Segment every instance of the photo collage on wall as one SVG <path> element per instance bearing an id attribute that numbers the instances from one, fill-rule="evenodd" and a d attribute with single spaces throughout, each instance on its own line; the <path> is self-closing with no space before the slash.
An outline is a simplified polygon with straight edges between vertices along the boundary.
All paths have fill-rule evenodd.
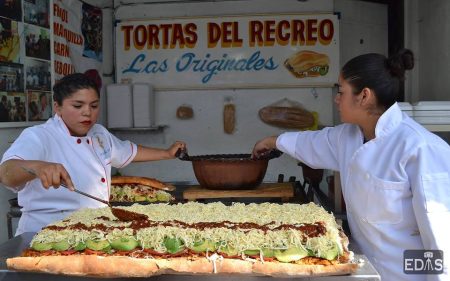
<path id="1" fill-rule="evenodd" d="M 44 121 L 52 116 L 51 70 L 50 41 L 50 5 L 49 0 L 0 0 L 0 127 L 7 122 L 19 122 Z"/>

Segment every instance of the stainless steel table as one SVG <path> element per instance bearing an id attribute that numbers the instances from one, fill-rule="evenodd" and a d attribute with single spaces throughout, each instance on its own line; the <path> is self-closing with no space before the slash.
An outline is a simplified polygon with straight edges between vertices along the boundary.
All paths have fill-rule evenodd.
<path id="1" fill-rule="evenodd" d="M 146 280 L 150 279 L 156 281 L 206 281 L 233 281 L 237 280 L 242 281 L 282 281 L 298 279 L 299 278 L 279 278 L 264 276 L 226 275 L 161 275 L 148 278 L 116 278 L 106 279 L 82 277 L 57 275 L 37 273 L 29 273 L 12 271 L 7 269 L 6 264 L 6 259 L 12 257 L 19 256 L 24 249 L 27 248 L 34 234 L 35 233 L 25 233 L 0 245 L 0 281 L 13 281 L 18 280 L 22 281 L 31 280 L 35 281 L 40 280 L 50 281 L 57 280 L 64 280 L 72 281 L 79 280 L 83 281 L 94 280 Z M 358 280 L 363 281 L 379 281 L 380 277 L 366 257 L 354 250 L 355 254 L 356 260 L 362 261 L 362 265 L 355 274 L 342 276 L 308 277 L 301 278 L 302 280 L 327 281 L 342 281 L 349 280 L 354 281 Z"/>

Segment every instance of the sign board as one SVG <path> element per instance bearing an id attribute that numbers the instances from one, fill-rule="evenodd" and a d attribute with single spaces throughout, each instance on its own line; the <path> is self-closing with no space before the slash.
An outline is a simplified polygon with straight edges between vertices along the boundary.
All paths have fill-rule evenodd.
<path id="1" fill-rule="evenodd" d="M 333 86 L 337 81 L 339 69 L 339 28 L 337 16 L 333 14 L 289 14 L 284 15 L 256 15 L 217 17 L 154 19 L 138 21 L 121 21 L 115 26 L 116 38 L 116 83 L 127 83 L 144 82 L 153 84 L 157 89 L 229 88 L 247 88 Z"/>
<path id="2" fill-rule="evenodd" d="M 53 11 L 54 65 L 55 80 L 59 80 L 66 75 L 76 72 L 80 72 L 89 74 L 94 73 L 93 78 L 99 80 L 101 70 L 102 58 L 102 13 L 101 9 L 90 5 L 78 0 L 55 0 L 53 6 Z"/>

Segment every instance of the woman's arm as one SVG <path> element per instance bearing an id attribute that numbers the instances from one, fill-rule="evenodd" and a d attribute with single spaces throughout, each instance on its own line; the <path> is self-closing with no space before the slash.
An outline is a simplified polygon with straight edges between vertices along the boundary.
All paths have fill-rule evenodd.
<path id="1" fill-rule="evenodd" d="M 48 189 L 51 187 L 58 188 L 61 183 L 65 183 L 73 191 L 73 184 L 70 176 L 62 164 L 41 161 L 27 160 L 11 159 L 6 161 L 0 165 L 0 182 L 6 186 L 18 189 L 27 182 L 36 178 L 39 178 L 44 188 Z M 34 175 L 26 170 L 32 171 L 35 175 Z"/>
<path id="2" fill-rule="evenodd" d="M 135 157 L 132 162 L 152 161 L 159 160 L 171 159 L 175 158 L 175 157 L 176 152 L 180 149 L 182 150 L 186 150 L 186 145 L 184 142 L 180 141 L 176 141 L 167 149 L 162 149 L 142 146 L 138 145 L 138 148 L 137 153 Z"/>

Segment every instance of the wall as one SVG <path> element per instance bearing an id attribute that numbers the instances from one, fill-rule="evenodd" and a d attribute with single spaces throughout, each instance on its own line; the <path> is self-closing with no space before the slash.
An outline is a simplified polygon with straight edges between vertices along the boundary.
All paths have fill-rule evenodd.
<path id="1" fill-rule="evenodd" d="M 448 47 L 450 44 L 450 13 L 450 2 L 443 0 L 434 0 L 427 3 L 419 1 L 418 13 L 420 25 L 419 26 L 419 48 L 418 53 L 420 54 L 419 83 L 419 96 L 420 100 L 450 100 L 450 82 L 448 76 L 450 61 L 450 51 Z"/>
<path id="2" fill-rule="evenodd" d="M 323 125 L 333 125 L 332 108 L 332 93 L 330 88 L 317 88 L 317 99 L 311 93 L 312 89 L 252 89 L 213 90 L 179 91 L 156 91 L 157 106 L 156 115 L 157 123 L 170 126 L 164 131 L 163 137 L 156 137 L 147 132 L 148 137 L 159 142 L 148 141 L 144 144 L 160 147 L 166 147 L 176 140 L 183 140 L 187 142 L 190 155 L 226 153 L 250 153 L 256 141 L 266 136 L 279 134 L 283 131 L 278 128 L 268 126 L 260 121 L 258 117 L 258 110 L 281 99 L 286 98 L 302 103 L 308 110 L 319 111 L 320 121 Z M 227 1 L 153 4 L 139 4 L 140 1 L 116 1 L 115 10 L 115 20 L 182 17 L 247 14 L 329 12 L 333 11 L 333 1 L 314 1 L 302 2 L 291 0 L 274 1 L 266 0 L 258 1 Z M 148 163 L 132 164 L 121 170 L 122 174 L 151 176 L 167 181 L 185 181 L 197 183 L 190 163 L 173 160 Z M 278 174 L 283 172 L 287 176 L 300 176 L 296 161 L 286 155 L 270 162 L 265 181 L 276 181 Z M 237 111 L 237 129 L 233 135 L 226 135 L 223 130 L 222 112 L 225 99 L 229 97 L 233 98 Z M 179 120 L 175 118 L 176 107 L 187 103 L 193 107 L 195 117 L 190 120 Z M 120 134 L 124 137 L 131 139 L 142 139 L 146 132 L 140 135 Z M 126 5 L 131 2 L 137 4 Z"/>

